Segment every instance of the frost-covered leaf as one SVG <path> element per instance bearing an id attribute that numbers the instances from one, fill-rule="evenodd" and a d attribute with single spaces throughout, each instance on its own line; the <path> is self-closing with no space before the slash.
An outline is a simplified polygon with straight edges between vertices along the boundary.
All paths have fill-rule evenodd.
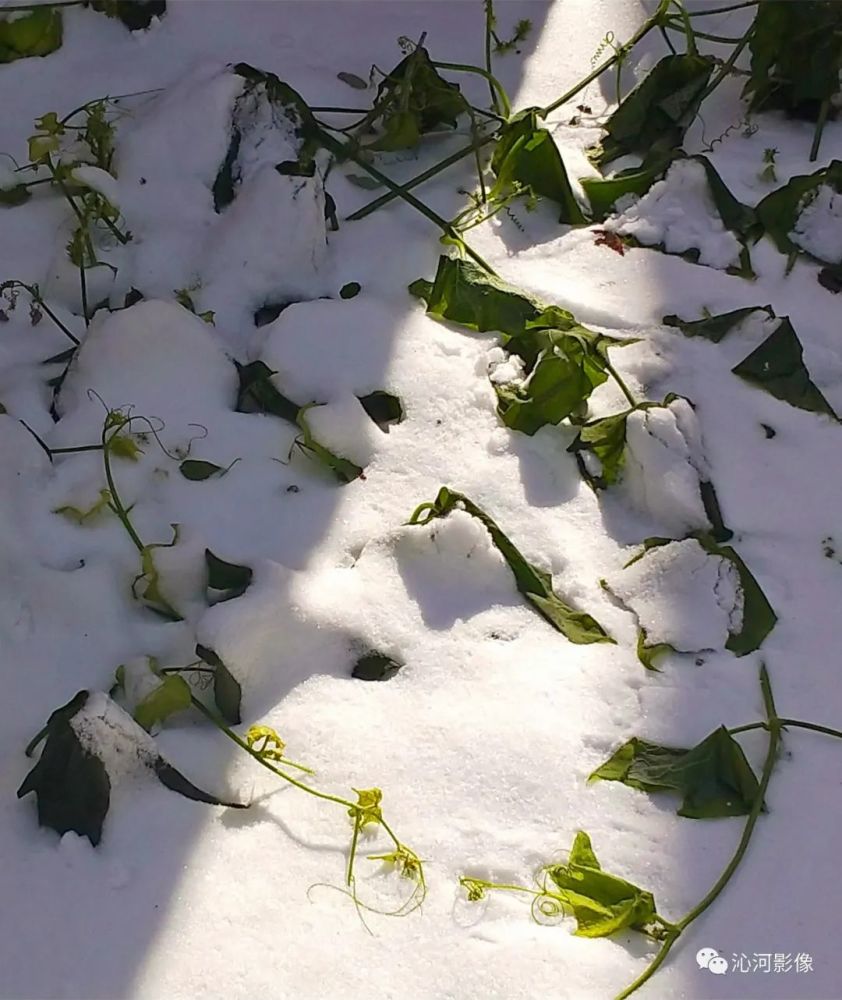
<path id="1" fill-rule="evenodd" d="M 592 157 L 595 162 L 603 164 L 625 154 L 637 153 L 647 155 L 654 149 L 667 152 L 681 145 L 685 132 L 697 113 L 703 93 L 715 64 L 713 57 L 688 53 L 680 55 L 670 55 L 660 60 L 638 86 L 623 100 L 604 126 L 608 135 L 594 151 Z"/>
<path id="2" fill-rule="evenodd" d="M 215 651 L 198 643 L 195 648 L 196 655 L 204 662 L 214 668 L 214 682 L 213 687 L 214 699 L 216 706 L 224 720 L 231 725 L 241 724 L 241 710 L 242 690 L 240 685 Z"/>
<path id="3" fill-rule="evenodd" d="M 99 498 L 91 507 L 84 509 L 71 505 L 64 505 L 58 508 L 54 509 L 53 513 L 60 514 L 79 525 L 85 524 L 107 510 L 111 510 L 112 498 L 110 491 L 102 488 L 99 492 Z"/>
<path id="4" fill-rule="evenodd" d="M 37 763 L 24 780 L 17 792 L 17 797 L 21 798 L 32 791 L 36 793 L 39 824 L 50 828 L 61 834 L 71 831 L 88 838 L 95 847 L 100 842 L 103 823 L 109 807 L 111 784 L 103 762 L 80 743 L 69 721 L 88 703 L 89 691 L 81 690 L 69 702 L 52 713 L 45 728 L 46 743 Z"/>
<path id="5" fill-rule="evenodd" d="M 136 722 L 149 732 L 154 725 L 164 722 L 171 715 L 189 708 L 191 704 L 191 694 L 189 686 L 183 678 L 175 673 L 160 677 L 160 683 L 135 706 L 132 714 Z"/>
<path id="6" fill-rule="evenodd" d="M 395 675 L 403 665 L 384 654 L 376 652 L 369 652 L 360 657 L 356 662 L 352 671 L 352 677 L 367 681 L 386 681 Z"/>
<path id="7" fill-rule="evenodd" d="M 817 413 L 825 414 L 838 421 L 837 416 L 820 391 L 812 381 L 804 363 L 802 346 L 788 317 L 783 317 L 774 332 L 743 360 L 732 369 L 733 373 L 795 407 Z"/>
<path id="8" fill-rule="evenodd" d="M 575 225 L 584 224 L 585 217 L 575 197 L 560 153 L 550 133 L 538 125 L 538 109 L 530 108 L 513 116 L 501 129 L 494 150 L 491 166 L 497 179 L 490 193 L 490 200 L 501 199 L 521 190 L 527 193 L 554 201 L 560 208 L 559 222 Z"/>
<path id="9" fill-rule="evenodd" d="M 548 865 L 544 870 L 564 902 L 571 910 L 577 922 L 576 936 L 596 938 L 603 937 L 627 928 L 645 932 L 658 919 L 653 895 L 622 878 L 611 874 L 602 869 L 592 848 L 590 839 L 586 833 L 578 831 L 567 864 Z"/>
<path id="10" fill-rule="evenodd" d="M 551 575 L 529 563 L 493 520 L 466 496 L 442 486 L 434 502 L 420 505 L 410 519 L 410 524 L 427 524 L 431 519 L 447 516 L 452 510 L 461 508 L 484 525 L 514 575 L 517 589 L 553 627 L 573 643 L 615 642 L 593 617 L 566 604 L 553 590 Z"/>
<path id="11" fill-rule="evenodd" d="M 241 596 L 252 582 L 253 570 L 249 567 L 227 562 L 219 558 L 210 549 L 205 549 L 205 557 L 208 574 L 207 579 L 207 588 L 224 593 L 219 602 Z"/>
<path id="12" fill-rule="evenodd" d="M 664 791 L 676 792 L 684 796 L 677 815 L 696 819 L 749 815 L 759 791 L 758 782 L 740 746 L 723 725 L 691 749 L 665 747 L 635 737 L 623 745 L 603 764 L 590 775 L 589 780 L 619 781 L 633 788 L 649 793 Z"/>
<path id="13" fill-rule="evenodd" d="M 166 12 L 166 0 L 91 0 L 91 5 L 93 9 L 110 17 L 118 19 L 131 31 L 148 29 L 154 17 L 162 17 Z"/>
<path id="14" fill-rule="evenodd" d="M 4 17 L 0 7 L 0 64 L 7 63 L 23 58 L 37 56 L 46 56 L 60 47 L 62 43 L 63 31 L 62 13 L 60 9 L 46 6 L 41 6 L 20 17 Z"/>
<path id="15" fill-rule="evenodd" d="M 362 407 L 375 424 L 383 430 L 388 431 L 390 425 L 401 422 L 404 418 L 404 412 L 400 398 L 383 390 L 375 390 L 375 391 L 359 398 Z"/>
<path id="16" fill-rule="evenodd" d="M 793 239 L 801 214 L 819 194 L 823 186 L 838 194 L 842 191 L 842 160 L 833 160 L 829 165 L 811 174 L 794 176 L 786 184 L 772 192 L 759 202 L 755 209 L 757 221 L 754 234 L 757 238 L 764 233 L 770 236 L 780 252 L 791 257 L 805 251 L 815 258 L 834 264 L 839 261 L 822 252 L 822 245 L 801 237 L 798 243 Z M 823 212 L 821 221 L 839 231 L 838 221 L 828 217 L 828 212 Z"/>
<path id="17" fill-rule="evenodd" d="M 742 308 L 725 313 L 709 316 L 693 321 L 686 321 L 673 314 L 665 316 L 661 319 L 664 325 L 678 328 L 685 335 L 691 337 L 701 337 L 715 343 L 719 343 L 730 331 L 756 312 L 763 312 L 772 319 L 775 315 L 771 305 Z"/>
<path id="18" fill-rule="evenodd" d="M 764 0 L 758 8 L 749 42 L 752 57 L 749 78 L 742 93 L 750 95 L 750 111 L 781 109 L 796 117 L 817 120 L 823 102 L 828 101 L 839 92 L 839 71 L 842 64 L 842 8 L 838 3 L 825 0 L 800 0 L 796 3 L 785 0 Z"/>

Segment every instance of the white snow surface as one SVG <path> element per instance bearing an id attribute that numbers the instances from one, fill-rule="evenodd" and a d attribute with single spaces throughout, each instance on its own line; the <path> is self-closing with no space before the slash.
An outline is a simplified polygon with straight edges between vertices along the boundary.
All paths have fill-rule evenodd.
<path id="1" fill-rule="evenodd" d="M 325 185 L 336 201 L 341 228 L 325 232 L 319 185 L 268 170 L 284 143 L 254 154 L 234 203 L 217 215 L 212 191 L 243 82 L 225 68 L 240 61 L 277 73 L 313 105 L 369 107 L 374 93 L 351 90 L 335 74 L 396 65 L 399 36 L 421 37 L 436 60 L 483 65 L 482 4 L 361 0 L 286 3 L 172 0 L 162 22 L 138 34 L 88 8 L 64 8 L 64 45 L 53 55 L 1 65 L 0 149 L 23 163 L 34 118 L 121 93 L 114 195 L 133 242 L 102 253 L 119 271 L 90 274 L 93 301 L 138 287 L 147 300 L 83 324 L 76 276 L 63 254 L 73 223 L 67 204 L 41 184 L 26 205 L 0 209 L 0 278 L 38 282 L 56 316 L 83 342 L 51 416 L 53 357 L 72 345 L 46 314 L 33 326 L 24 292 L 0 326 L 0 670 L 0 887 L 6 920 L 0 940 L 0 998 L 368 1000 L 373 995 L 411 1000 L 597 1000 L 615 995 L 644 970 L 657 948 L 636 932 L 593 941 L 530 920 L 529 899 L 502 892 L 468 904 L 459 875 L 525 884 L 586 829 L 604 867 L 653 892 L 660 914 L 678 920 L 706 895 L 732 857 L 743 819 L 695 821 L 675 816 L 676 801 L 586 777 L 629 737 L 691 747 L 720 725 L 736 727 L 764 718 L 757 673 L 765 662 L 781 715 L 842 727 L 842 695 L 835 656 L 842 591 L 839 426 L 774 399 L 729 372 L 769 332 L 752 320 L 715 345 L 660 325 L 669 312 L 690 318 L 768 302 L 794 322 L 812 376 L 832 405 L 842 411 L 837 299 L 816 283 L 816 264 L 800 259 L 791 272 L 767 240 L 753 246 L 754 283 L 723 272 L 737 256 L 689 162 L 622 216 L 641 240 L 702 248 L 702 266 L 639 247 L 620 255 L 595 243 L 591 228 L 568 230 L 548 203 L 470 230 L 469 243 L 507 280 L 568 309 L 591 328 L 640 341 L 611 355 L 635 397 L 661 401 L 671 391 L 694 401 L 631 423 L 626 482 L 597 495 L 579 479 L 567 424 L 526 437 L 501 426 L 490 379 L 518 377 L 490 334 L 471 334 L 429 319 L 406 285 L 434 273 L 441 245 L 430 221 L 398 201 L 353 224 L 343 220 L 377 195 L 344 180 L 360 168 L 334 164 Z M 365 912 L 369 935 L 350 899 L 315 883 L 342 887 L 352 826 L 344 808 L 283 785 L 194 711 L 168 719 L 153 745 L 193 782 L 253 804 L 238 812 L 187 801 L 154 781 L 118 782 L 99 845 L 38 827 L 33 797 L 14 796 L 31 764 L 21 752 L 52 711 L 81 690 L 108 691 L 117 665 L 151 656 L 171 666 L 193 664 L 197 642 L 214 648 L 243 686 L 243 723 L 274 726 L 316 787 L 344 797 L 377 785 L 389 825 L 425 862 L 429 893 L 422 909 L 400 920 Z M 747 854 L 724 894 L 683 933 L 641 1000 L 826 1000 L 839 994 L 835 831 L 842 825 L 838 741 L 790 728 Z M 515 109 L 546 105 L 584 76 L 607 31 L 625 41 L 653 8 L 652 1 L 496 2 L 501 34 L 527 16 L 534 26 L 521 51 L 494 60 Z M 733 578 L 693 542 L 677 542 L 622 570 L 645 537 L 705 527 L 697 484 L 712 480 L 733 542 L 780 618 L 758 654 L 737 658 L 725 650 Z M 112 457 L 115 485 L 143 544 L 179 544 L 154 550 L 162 591 L 186 619 L 167 623 L 131 598 L 140 553 L 110 512 L 79 526 L 52 512 L 62 505 L 90 506 L 106 486 L 101 452 L 46 455 L 22 420 L 52 448 L 97 445 L 108 409 L 127 408 L 153 422 L 132 421 L 139 460 Z M 405 522 L 446 483 L 485 509 L 566 601 L 595 615 L 617 644 L 571 645 L 528 606 L 484 527 L 461 510 L 421 528 Z M 770 188 L 758 180 L 764 148 L 775 147 L 779 181 L 808 172 L 813 125 L 761 114 L 756 135 L 732 130 L 709 155 L 737 199 L 754 205 Z M 235 412 L 238 381 L 233 361 L 265 360 L 280 391 L 309 410 L 310 427 L 325 445 L 365 466 L 365 477 L 344 486 L 293 446 L 299 430 L 274 416 Z M 575 184 L 615 89 L 607 75 L 549 117 Z M 810 953 L 813 972 L 710 975 L 694 957 L 711 946 L 721 954 Z M 636 660 L 636 619 L 600 588 L 601 578 L 626 586 L 645 626 L 705 655 L 668 657 L 656 674 Z M 403 182 L 470 141 L 463 121 L 413 152 L 377 156 L 378 167 Z M 692 155 L 741 118 L 739 76 L 717 88 L 685 142 Z M 374 906 L 397 906 L 409 883 L 363 856 L 389 849 L 378 833 L 363 842 L 356 890 Z M 470 157 L 415 190 L 443 218 L 454 218 L 477 182 Z M 255 572 L 245 596 L 207 606 L 204 549 Z M 76 723 L 88 735 L 150 742 L 99 692 Z M 406 417 L 384 434 L 366 415 L 357 397 L 382 389 L 400 396 Z M 354 661 L 375 650 L 404 666 L 385 684 L 352 679 Z M 623 68 L 624 87 L 667 50 L 654 31 Z M 740 37 L 751 15 L 741 10 L 703 19 L 711 33 Z M 195 483 L 178 472 L 186 454 L 231 470 Z M 610 380 L 592 395 L 594 416 L 619 411 L 627 404 Z M 826 123 L 819 158 L 842 158 L 842 122 Z M 738 737 L 758 775 L 767 734 L 754 730 Z M 476 105 L 488 103 L 485 81 L 465 73 L 454 77 Z M 216 321 L 209 325 L 173 301 L 181 287 Z M 292 301 L 270 326 L 254 326 L 254 309 Z M 586 127 L 568 126 L 579 103 L 593 108 Z M 337 298 L 348 281 L 363 287 L 352 301 Z M 807 882 L 794 854 L 823 876 Z M 635 461 L 647 469 L 635 493 Z M 703 44 L 726 59 L 731 47 Z"/>

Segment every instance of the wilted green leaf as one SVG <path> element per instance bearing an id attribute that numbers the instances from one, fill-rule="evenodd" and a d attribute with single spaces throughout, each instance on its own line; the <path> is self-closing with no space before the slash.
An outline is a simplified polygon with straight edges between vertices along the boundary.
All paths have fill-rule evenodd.
<path id="1" fill-rule="evenodd" d="M 366 395 L 358 398 L 368 416 L 384 431 L 388 431 L 390 425 L 401 422 L 405 416 L 400 398 L 383 390 L 377 390 Z"/>
<path id="2" fill-rule="evenodd" d="M 759 791 L 758 782 L 740 746 L 724 726 L 717 729 L 692 749 L 663 747 L 635 737 L 618 749 L 613 756 L 591 774 L 589 780 L 614 780 L 645 792 L 672 791 L 682 795 L 683 799 L 677 815 L 699 819 L 746 815 L 750 813 Z"/>
<path id="3" fill-rule="evenodd" d="M 378 87 L 375 104 L 377 111 L 371 121 L 383 128 L 383 134 L 366 148 L 381 150 L 397 150 L 416 146 L 423 134 L 444 126 L 455 127 L 457 119 L 466 109 L 467 105 L 457 85 L 444 80 L 435 69 L 425 48 L 417 46 L 385 77 Z"/>
<path id="4" fill-rule="evenodd" d="M 594 152 L 592 157 L 598 164 L 604 164 L 622 155 L 634 153 L 648 155 L 654 150 L 664 153 L 681 146 L 685 132 L 697 113 L 703 93 L 715 64 L 713 57 L 688 53 L 680 55 L 670 55 L 660 60 L 638 86 L 624 99 L 605 125 L 608 135 Z"/>
<path id="5" fill-rule="evenodd" d="M 750 95 L 749 110 L 781 109 L 796 117 L 817 120 L 823 102 L 828 101 L 839 92 L 839 71 L 842 64 L 842 7 L 837 3 L 824 0 L 800 0 L 796 3 L 785 0 L 763 0 L 758 8 L 749 42 L 751 53 L 751 72 L 743 93 Z"/>
<path id="6" fill-rule="evenodd" d="M 342 286 L 340 290 L 340 298 L 344 300 L 351 299 L 357 296 L 361 290 L 361 285 L 357 282 L 349 282 Z"/>
<path id="7" fill-rule="evenodd" d="M 17 797 L 21 798 L 32 791 L 36 793 L 39 824 L 50 828 L 61 834 L 71 831 L 88 838 L 94 847 L 100 842 L 103 823 L 110 803 L 110 782 L 102 761 L 81 745 L 69 721 L 86 705 L 90 693 L 84 690 L 79 692 L 66 704 L 52 713 L 46 725 L 46 743 L 37 763 L 24 780 L 17 792 Z"/>
<path id="8" fill-rule="evenodd" d="M 214 681 L 213 688 L 215 704 L 223 719 L 231 725 L 238 725 L 241 721 L 241 708 L 242 692 L 241 687 L 219 656 L 211 649 L 198 643 L 195 648 L 196 655 L 204 662 L 214 668 Z"/>
<path id="9" fill-rule="evenodd" d="M 146 607 L 170 621 L 180 621 L 184 619 L 164 595 L 161 588 L 160 574 L 154 559 L 154 550 L 161 548 L 171 548 L 177 544 L 179 531 L 177 525 L 171 525 L 173 532 L 173 540 L 169 543 L 156 543 L 145 545 L 141 551 L 141 572 L 134 580 L 132 584 L 132 592 L 136 599 L 140 600 Z"/>
<path id="10" fill-rule="evenodd" d="M 47 55 L 59 48 L 62 44 L 63 28 L 62 14 L 60 9 L 44 6 L 34 8 L 31 12 L 19 17 L 5 18 L 0 7 L 0 64 L 14 61 L 22 58 Z"/>
<path id="11" fill-rule="evenodd" d="M 219 558 L 210 549 L 205 549 L 205 559 L 208 572 L 207 587 L 213 590 L 226 592 L 220 600 L 227 600 L 241 596 L 252 582 L 253 570 L 249 567 L 227 562 Z"/>
<path id="12" fill-rule="evenodd" d="M 441 487 L 434 502 L 420 505 L 413 514 L 409 524 L 425 524 L 434 518 L 444 517 L 459 506 L 483 524 L 514 575 L 517 589 L 553 627 L 574 643 L 614 642 L 597 621 L 587 613 L 576 610 L 561 600 L 553 590 L 551 575 L 530 564 L 491 518 L 468 498 L 446 487 Z"/>
<path id="13" fill-rule="evenodd" d="M 403 665 L 383 654 L 375 652 L 370 652 L 360 657 L 355 664 L 352 673 L 352 677 L 368 681 L 386 681 L 395 675 Z"/>
<path id="14" fill-rule="evenodd" d="M 667 326 L 678 328 L 684 335 L 692 337 L 701 337 L 717 344 L 736 326 L 756 312 L 765 312 L 770 318 L 775 315 L 771 305 L 747 307 L 720 314 L 709 316 L 693 321 L 685 321 L 675 314 L 662 317 L 662 323 Z"/>
<path id="15" fill-rule="evenodd" d="M 183 678 L 174 673 L 161 677 L 160 684 L 137 704 L 133 711 L 133 717 L 138 724 L 148 731 L 156 724 L 164 722 L 170 715 L 189 708 L 191 704 L 191 694 L 189 686 Z"/>
<path id="16" fill-rule="evenodd" d="M 555 885 L 565 904 L 570 907 L 577 922 L 576 936 L 598 938 L 629 928 L 646 933 L 658 920 L 653 895 L 629 882 L 602 869 L 593 850 L 588 835 L 580 831 L 576 836 L 567 864 L 549 865 L 544 870 L 547 876 Z"/>
<path id="17" fill-rule="evenodd" d="M 64 505 L 58 508 L 54 509 L 53 513 L 61 514 L 78 525 L 83 525 L 105 511 L 111 509 L 112 496 L 109 490 L 103 488 L 99 493 L 99 498 L 91 507 L 84 509 L 70 505 Z"/>
<path id="18" fill-rule="evenodd" d="M 820 391 L 812 381 L 803 360 L 803 348 L 788 317 L 783 317 L 774 332 L 742 361 L 732 369 L 733 373 L 795 407 L 812 412 L 825 414 L 837 421 L 837 416 Z"/>
<path id="19" fill-rule="evenodd" d="M 248 804 L 222 800 L 215 796 L 200 789 L 185 778 L 183 774 L 171 765 L 162 757 L 158 757 L 153 764 L 153 769 L 160 782 L 167 788 L 193 801 L 239 809 L 248 808 Z"/>
<path id="20" fill-rule="evenodd" d="M 538 125 L 538 109 L 530 108 L 513 116 L 501 129 L 494 150 L 491 166 L 497 179 L 490 193 L 491 200 L 501 199 L 521 189 L 536 196 L 546 197 L 560 206 L 559 222 L 575 225 L 584 224 L 586 219 L 575 197 L 560 153 L 550 133 Z"/>

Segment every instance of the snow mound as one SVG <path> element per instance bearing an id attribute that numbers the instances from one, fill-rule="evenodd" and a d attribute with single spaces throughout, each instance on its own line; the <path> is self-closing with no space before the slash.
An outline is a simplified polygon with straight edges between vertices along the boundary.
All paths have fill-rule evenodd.
<path id="1" fill-rule="evenodd" d="M 837 263 L 842 261 L 842 195 L 826 184 L 822 184 L 802 200 L 794 230 L 788 235 L 794 243 L 813 256 L 829 263 Z"/>
<path id="2" fill-rule="evenodd" d="M 70 725 L 83 748 L 101 760 L 112 784 L 152 765 L 159 755 L 153 740 L 131 717 L 104 693 L 96 692 L 90 694 L 84 706 L 70 719 Z"/>

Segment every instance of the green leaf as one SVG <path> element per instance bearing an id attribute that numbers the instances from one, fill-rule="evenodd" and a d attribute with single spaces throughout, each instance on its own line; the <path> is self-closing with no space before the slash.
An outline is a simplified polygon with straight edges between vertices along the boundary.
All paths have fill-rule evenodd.
<path id="1" fill-rule="evenodd" d="M 460 505 L 467 513 L 476 518 L 486 527 L 495 545 L 503 556 L 514 576 L 517 589 L 550 624 L 573 643 L 586 644 L 597 642 L 615 642 L 593 617 L 566 604 L 553 590 L 551 575 L 530 564 L 491 518 L 464 495 L 443 486 L 432 503 L 424 504 L 417 508 L 410 520 L 409 524 L 427 524 L 431 519 L 445 516 Z"/>
<path id="2" fill-rule="evenodd" d="M 638 625 L 637 636 L 636 653 L 639 661 L 647 670 L 659 672 L 660 668 L 656 665 L 656 661 L 665 654 L 679 652 L 671 644 L 664 642 L 648 644 L 646 631 Z"/>
<path id="3" fill-rule="evenodd" d="M 148 608 L 168 620 L 176 622 L 183 621 L 182 617 L 165 596 L 161 588 L 160 574 L 154 559 L 154 550 L 160 548 L 171 548 L 177 544 L 179 532 L 178 525 L 172 524 L 173 537 L 170 543 L 156 543 L 145 545 L 141 551 L 141 572 L 132 582 L 132 594 Z"/>
<path id="4" fill-rule="evenodd" d="M 204 662 L 214 668 L 214 679 L 213 690 L 215 703 L 223 719 L 230 725 L 238 725 L 241 721 L 241 708 L 242 692 L 241 687 L 219 656 L 211 649 L 198 643 L 195 648 L 196 655 Z"/>
<path id="5" fill-rule="evenodd" d="M 411 293 L 426 300 L 428 314 L 451 321 L 479 332 L 498 331 L 510 337 L 518 336 L 525 330 L 527 321 L 534 319 L 541 313 L 543 306 L 539 301 L 487 272 L 470 261 L 440 255 L 434 283 L 420 279 L 408 287 Z"/>
<path id="6" fill-rule="evenodd" d="M 357 282 L 349 282 L 342 286 L 340 290 L 340 298 L 345 300 L 354 298 L 361 292 L 361 284 Z"/>
<path id="7" fill-rule="evenodd" d="M 211 794 L 202 790 L 186 779 L 184 775 L 162 758 L 158 757 L 153 765 L 153 769 L 160 782 L 167 788 L 191 800 L 208 804 L 240 809 L 248 808 L 248 804 L 222 800 Z"/>
<path id="8" fill-rule="evenodd" d="M 333 473 L 340 483 L 346 484 L 351 482 L 363 475 L 363 469 L 350 460 L 336 454 L 318 442 L 312 435 L 306 417 L 307 411 L 318 404 L 311 404 L 301 408 L 298 415 L 297 423 L 303 433 L 299 444 L 302 450 L 308 453 Z"/>
<path id="9" fill-rule="evenodd" d="M 253 570 L 249 567 L 227 562 L 219 558 L 210 549 L 205 549 L 205 559 L 208 572 L 207 587 L 213 590 L 225 592 L 225 596 L 220 600 L 228 600 L 243 595 L 253 580 Z"/>
<path id="10" fill-rule="evenodd" d="M 388 431 L 390 425 L 401 422 L 404 418 L 404 412 L 400 398 L 383 390 L 378 390 L 358 398 L 364 410 L 372 420 L 381 430 Z"/>
<path id="11" fill-rule="evenodd" d="M 538 108 L 529 108 L 513 116 L 500 130 L 491 162 L 492 169 L 497 179 L 490 193 L 491 201 L 500 200 L 522 189 L 531 195 L 548 198 L 560 206 L 559 222 L 575 225 L 584 224 L 586 219 L 575 197 L 560 153 L 550 133 L 538 124 Z"/>
<path id="12" fill-rule="evenodd" d="M 164 722 L 170 715 L 189 708 L 191 704 L 191 694 L 189 686 L 183 678 L 174 673 L 161 677 L 161 683 L 135 706 L 133 716 L 136 722 L 149 732 L 155 724 Z"/>
<path id="13" fill-rule="evenodd" d="M 749 42 L 751 57 L 750 75 L 742 94 L 750 96 L 749 110 L 783 109 L 795 117 L 817 120 L 823 101 L 829 101 L 839 90 L 839 70 L 842 63 L 842 9 L 837 3 L 824 0 L 801 0 L 797 3 L 765 0 L 759 5 Z"/>
<path id="14" fill-rule="evenodd" d="M 103 822 L 109 808 L 110 796 L 110 781 L 102 761 L 82 746 L 69 721 L 88 703 L 89 691 L 81 690 L 69 702 L 52 713 L 45 728 L 47 741 L 37 763 L 24 780 L 17 792 L 17 797 L 21 798 L 32 791 L 36 793 L 39 825 L 48 827 L 61 834 L 71 831 L 88 838 L 95 847 L 101 840 Z"/>
<path id="15" fill-rule="evenodd" d="M 665 791 L 680 793 L 683 798 L 677 815 L 699 819 L 749 815 L 759 792 L 758 782 L 739 744 L 735 741 L 726 728 L 722 725 L 692 749 L 664 747 L 635 737 L 618 749 L 613 756 L 590 775 L 589 781 L 600 780 L 619 781 L 633 788 L 650 793 Z"/>
<path id="16" fill-rule="evenodd" d="M 62 43 L 63 31 L 62 13 L 60 9 L 49 7 L 37 7 L 29 13 L 15 18 L 4 17 L 0 12 L 0 64 L 7 63 L 23 58 L 48 55 L 60 47 Z"/>
<path id="17" fill-rule="evenodd" d="M 638 167 L 627 168 L 608 178 L 581 177 L 580 182 L 591 206 L 594 221 L 602 221 L 612 212 L 615 202 L 621 197 L 628 194 L 643 196 L 657 180 L 662 179 L 668 168 L 675 158 L 674 152 L 647 157 Z"/>
<path id="18" fill-rule="evenodd" d="M 619 413 L 590 421 L 582 426 L 577 436 L 567 450 L 575 456 L 580 473 L 585 481 L 595 489 L 604 489 L 618 481 L 625 461 L 625 454 L 627 423 L 628 416 L 641 407 L 636 407 Z M 600 465 L 600 472 L 596 474 L 590 471 L 582 453 L 586 451 L 595 455 Z"/>
<path id="19" fill-rule="evenodd" d="M 352 88 L 360 90 L 366 90 L 368 87 L 368 82 L 355 74 L 348 72 L 342 71 L 337 74 L 337 78 Z"/>
<path id="20" fill-rule="evenodd" d="M 842 191 L 842 160 L 833 160 L 829 165 L 809 175 L 793 176 L 788 183 L 767 195 L 755 208 L 757 223 L 753 234 L 758 238 L 764 233 L 769 235 L 780 252 L 788 256 L 808 253 L 790 239 L 790 233 L 794 230 L 804 202 L 822 185 L 828 185 L 837 193 Z M 836 264 L 837 260 L 831 260 L 827 263 Z"/>
<path id="21" fill-rule="evenodd" d="M 191 481 L 203 481 L 214 476 L 219 475 L 220 478 L 226 474 L 230 469 L 239 459 L 235 459 L 228 467 L 221 467 L 213 463 L 202 460 L 192 460 L 188 459 L 181 462 L 179 466 L 179 470 L 183 477 Z"/>
<path id="22" fill-rule="evenodd" d="M 604 871 L 600 866 L 592 847 L 588 835 L 580 831 L 577 835 L 567 863 L 547 866 L 544 872 L 555 885 L 562 900 L 572 911 L 577 923 L 576 935 L 591 938 L 603 937 L 627 928 L 645 932 L 658 921 L 653 895 L 624 879 Z"/>
<path id="23" fill-rule="evenodd" d="M 701 337 L 717 344 L 736 326 L 756 312 L 764 312 L 770 317 L 774 318 L 775 314 L 770 304 L 765 306 L 747 307 L 720 314 L 709 316 L 693 321 L 684 321 L 678 316 L 673 314 L 662 317 L 662 323 L 667 326 L 678 328 L 685 335 L 691 337 Z"/>
<path id="24" fill-rule="evenodd" d="M 375 652 L 370 652 L 360 657 L 355 664 L 352 671 L 352 677 L 367 681 L 386 681 L 395 675 L 403 665 L 383 654 Z"/>
<path id="25" fill-rule="evenodd" d="M 60 514 L 79 525 L 83 525 L 105 511 L 111 509 L 112 497 L 110 491 L 102 488 L 99 492 L 99 498 L 91 507 L 84 509 L 70 505 L 64 505 L 53 510 L 53 513 Z"/>
<path id="26" fill-rule="evenodd" d="M 801 409 L 830 416 L 835 421 L 838 417 L 820 391 L 812 381 L 803 360 L 803 348 L 788 317 L 783 317 L 775 331 L 744 359 L 732 369 L 733 373 L 777 398 Z"/>
<path id="27" fill-rule="evenodd" d="M 385 134 L 365 148 L 384 150 L 395 150 L 413 147 L 418 144 L 422 135 L 445 126 L 455 128 L 459 116 L 466 110 L 467 105 L 457 85 L 444 80 L 435 69 L 425 48 L 417 45 L 383 80 L 378 87 L 375 103 L 376 113 L 371 118 L 372 123 L 380 125 Z"/>
<path id="28" fill-rule="evenodd" d="M 19 184 L 9 188 L 0 188 L 0 206 L 11 207 L 17 206 L 25 202 L 31 197 L 31 193 L 24 184 Z"/>
<path id="29" fill-rule="evenodd" d="M 163 16 L 166 11 L 166 0 L 92 0 L 91 5 L 93 9 L 110 17 L 118 19 L 130 30 L 144 30 L 149 28 L 153 18 Z"/>
<path id="30" fill-rule="evenodd" d="M 715 64 L 713 57 L 688 53 L 681 55 L 671 55 L 660 60 L 638 86 L 624 99 L 605 125 L 608 136 L 591 156 L 596 163 L 603 164 L 622 155 L 634 153 L 648 155 L 655 149 L 664 153 L 681 146 L 685 131 L 697 114 L 703 93 Z"/>

